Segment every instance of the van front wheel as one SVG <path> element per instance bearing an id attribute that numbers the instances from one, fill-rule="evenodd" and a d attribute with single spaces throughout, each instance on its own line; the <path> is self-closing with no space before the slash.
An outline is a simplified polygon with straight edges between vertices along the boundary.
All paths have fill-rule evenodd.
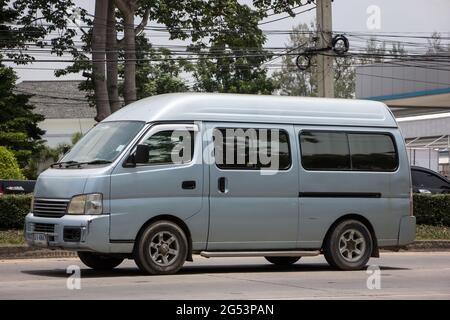
<path id="1" fill-rule="evenodd" d="M 171 221 L 158 221 L 147 227 L 141 234 L 137 242 L 134 255 L 135 262 L 141 271 L 148 274 L 172 274 L 177 272 L 183 265 L 187 257 L 188 245 L 186 236 L 181 228 Z"/>
<path id="2" fill-rule="evenodd" d="M 78 256 L 83 263 L 87 266 L 95 270 L 109 270 L 113 269 L 122 263 L 124 259 L 110 256 L 105 254 L 100 254 L 92 252 L 82 252 L 77 252 Z"/>
<path id="3" fill-rule="evenodd" d="M 326 239 L 323 250 L 324 255 L 327 261 L 332 267 L 344 270 L 358 270 L 363 268 L 367 263 L 371 256 L 373 245 L 372 238 L 370 232 L 364 224 L 356 220 L 345 220 L 334 227 L 334 228 Z"/>
<path id="4" fill-rule="evenodd" d="M 274 265 L 286 266 L 291 265 L 297 262 L 301 257 L 288 257 L 270 256 L 266 256 L 265 259 L 271 263 L 276 264 Z"/>

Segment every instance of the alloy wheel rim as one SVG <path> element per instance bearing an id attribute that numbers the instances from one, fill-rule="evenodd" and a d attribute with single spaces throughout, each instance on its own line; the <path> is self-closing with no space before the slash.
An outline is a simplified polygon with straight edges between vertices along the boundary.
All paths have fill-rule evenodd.
<path id="1" fill-rule="evenodd" d="M 179 244 L 178 240 L 174 234 L 168 231 L 161 231 L 153 236 L 151 240 L 149 249 L 150 257 L 155 264 L 165 267 L 171 265 L 177 258 L 179 254 Z"/>
<path id="2" fill-rule="evenodd" d="M 361 232 L 355 229 L 349 229 L 344 232 L 341 236 L 339 240 L 339 253 L 346 261 L 351 262 L 355 262 L 359 260 L 364 256 L 366 249 L 366 241 L 364 237 Z"/>

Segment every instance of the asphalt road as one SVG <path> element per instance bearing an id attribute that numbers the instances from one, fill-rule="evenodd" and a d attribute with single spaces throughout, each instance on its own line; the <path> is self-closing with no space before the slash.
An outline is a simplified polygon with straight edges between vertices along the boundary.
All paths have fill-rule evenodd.
<path id="1" fill-rule="evenodd" d="M 126 261 L 112 272 L 96 272 L 86 267 L 76 258 L 54 259 L 6 260 L 0 261 L 0 299 L 312 299 L 450 299 L 450 252 L 408 252 L 390 253 L 382 253 L 381 259 L 372 259 L 368 264 L 380 266 L 380 289 L 367 289 L 367 282 L 369 275 L 364 271 L 347 272 L 331 270 L 322 256 L 303 258 L 293 266 L 281 268 L 271 265 L 262 258 L 210 258 L 194 257 L 195 262 L 186 264 L 179 274 L 167 276 L 145 276 L 139 273 L 133 261 Z M 81 266 L 81 289 L 67 290 L 67 277 L 66 268 L 71 265 Z M 370 282 L 373 286 L 378 283 L 372 277 Z M 69 284 L 77 284 L 71 279 Z"/>

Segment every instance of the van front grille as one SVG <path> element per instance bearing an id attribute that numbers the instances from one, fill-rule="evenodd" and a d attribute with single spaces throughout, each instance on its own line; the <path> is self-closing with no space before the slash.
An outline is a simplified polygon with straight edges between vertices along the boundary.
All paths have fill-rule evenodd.
<path id="1" fill-rule="evenodd" d="M 69 200 L 63 199 L 35 199 L 33 205 L 33 215 L 39 217 L 58 218 L 64 216 L 66 212 L 68 204 L 69 204 Z"/>
<path id="2" fill-rule="evenodd" d="M 54 229 L 55 225 L 53 224 L 38 223 L 34 223 L 33 226 L 33 232 L 53 233 L 54 233 Z"/>

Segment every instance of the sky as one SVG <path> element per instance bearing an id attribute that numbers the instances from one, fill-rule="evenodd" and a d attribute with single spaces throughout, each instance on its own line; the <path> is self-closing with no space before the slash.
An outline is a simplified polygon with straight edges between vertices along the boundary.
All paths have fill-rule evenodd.
<path id="1" fill-rule="evenodd" d="M 384 33 L 419 33 L 427 36 L 434 32 L 439 32 L 444 36 L 450 37 L 450 20 L 448 15 L 450 11 L 450 0 L 359 0 L 334 0 L 332 5 L 333 25 L 333 31 L 360 32 L 379 34 Z M 64 80 L 81 79 L 81 75 L 73 75 L 56 78 L 51 70 L 29 70 L 29 68 L 52 68 L 65 65 L 61 63 L 35 63 L 22 69 L 16 68 L 20 81 L 29 80 L 54 80 L 59 79 Z M 262 30 L 289 30 L 301 23 L 309 23 L 315 20 L 315 9 L 295 17 L 282 20 L 263 25 Z M 278 47 L 286 45 L 288 41 L 288 35 L 269 35 L 265 47 Z M 181 41 L 171 41 L 165 38 L 158 37 L 153 39 L 150 32 L 149 37 L 153 45 L 170 44 L 185 44 Z M 84 8 L 93 14 L 94 8 L 94 0 L 74 0 L 77 5 Z M 285 16 L 285 13 L 267 18 L 268 21 Z M 241 2 L 251 4 L 252 0 L 242 0 Z M 155 26 L 154 22 L 150 21 L 149 25 Z M 304 7 L 306 9 L 314 5 L 309 5 Z M 295 11 L 305 10 L 301 8 Z"/>

